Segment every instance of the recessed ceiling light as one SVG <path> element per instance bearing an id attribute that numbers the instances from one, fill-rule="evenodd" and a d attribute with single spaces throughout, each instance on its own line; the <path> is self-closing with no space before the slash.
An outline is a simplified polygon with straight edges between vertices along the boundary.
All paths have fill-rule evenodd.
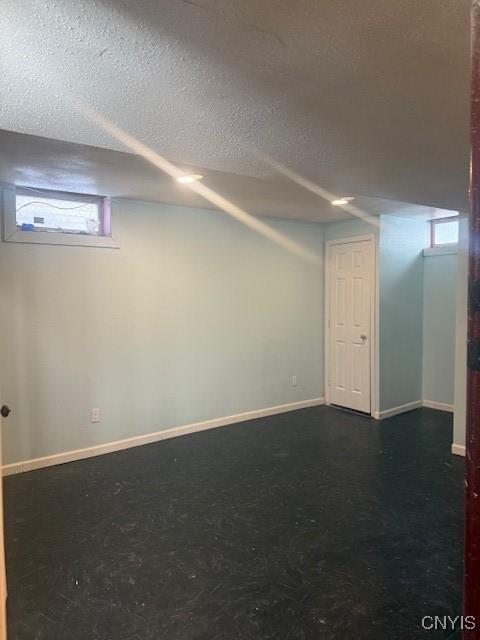
<path id="1" fill-rule="evenodd" d="M 181 183 L 182 184 L 188 184 L 193 183 L 202 179 L 203 179 L 203 176 L 198 174 L 189 174 L 191 175 L 186 175 L 180 176 L 176 178 L 177 182 Z"/>
<path id="2" fill-rule="evenodd" d="M 345 205 L 354 200 L 354 197 L 342 197 L 331 201 L 331 205 L 338 206 Z"/>

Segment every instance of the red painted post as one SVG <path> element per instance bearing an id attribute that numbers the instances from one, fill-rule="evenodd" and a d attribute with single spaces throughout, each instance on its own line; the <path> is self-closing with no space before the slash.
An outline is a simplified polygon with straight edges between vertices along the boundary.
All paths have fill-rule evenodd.
<path id="1" fill-rule="evenodd" d="M 471 168 L 469 234 L 468 327 L 467 375 L 467 422 L 465 484 L 465 565 L 464 592 L 464 616 L 475 616 L 475 629 L 464 631 L 464 640 L 480 640 L 480 0 L 474 0 L 472 10 L 472 72 L 471 95 Z"/>

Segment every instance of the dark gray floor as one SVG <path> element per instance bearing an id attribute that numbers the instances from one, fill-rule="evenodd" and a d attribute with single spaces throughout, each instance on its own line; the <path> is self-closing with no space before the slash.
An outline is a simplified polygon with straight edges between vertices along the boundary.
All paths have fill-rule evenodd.
<path id="1" fill-rule="evenodd" d="M 451 455 L 451 415 L 423 408 L 376 424 L 373 420 L 322 407 L 253 421 L 5 479 L 6 544 L 9 588 L 9 640 L 272 640 L 309 639 L 374 640 L 458 637 L 444 632 L 425 632 L 419 627 L 423 615 L 461 614 L 463 461 Z"/>

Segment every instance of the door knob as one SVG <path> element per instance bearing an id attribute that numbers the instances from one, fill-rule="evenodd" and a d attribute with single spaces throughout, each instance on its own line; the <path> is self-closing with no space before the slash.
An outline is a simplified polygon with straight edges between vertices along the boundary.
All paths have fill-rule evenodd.
<path id="1" fill-rule="evenodd" d="M 0 414 L 3 418 L 7 418 L 11 412 L 11 410 L 7 405 L 3 405 L 0 410 Z"/>
<path id="2" fill-rule="evenodd" d="M 360 336 L 363 341 L 366 341 L 367 337 L 365 334 L 363 334 Z"/>

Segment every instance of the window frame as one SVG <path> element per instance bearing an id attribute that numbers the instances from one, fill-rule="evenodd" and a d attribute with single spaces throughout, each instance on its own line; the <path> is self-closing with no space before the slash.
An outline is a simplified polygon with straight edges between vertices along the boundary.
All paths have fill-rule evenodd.
<path id="1" fill-rule="evenodd" d="M 109 197 L 45 189 L 35 188 L 41 196 L 48 197 L 59 200 L 80 199 L 88 197 L 98 199 L 100 218 L 100 235 L 91 235 L 73 232 L 37 231 L 23 231 L 17 227 L 16 212 L 16 197 L 17 189 L 21 194 L 29 192 L 29 187 L 20 186 L 3 189 L 3 242 L 35 244 L 91 247 L 112 248 L 120 248 L 111 235 L 111 202 Z"/>
<path id="2" fill-rule="evenodd" d="M 454 222 L 457 222 L 457 227 L 459 224 L 459 215 L 454 215 L 456 216 L 451 216 L 440 218 L 430 220 L 430 248 L 433 249 L 438 250 L 442 248 L 448 248 L 452 249 L 458 246 L 458 239 L 456 242 L 436 244 L 435 239 L 435 227 L 442 224 Z"/>

